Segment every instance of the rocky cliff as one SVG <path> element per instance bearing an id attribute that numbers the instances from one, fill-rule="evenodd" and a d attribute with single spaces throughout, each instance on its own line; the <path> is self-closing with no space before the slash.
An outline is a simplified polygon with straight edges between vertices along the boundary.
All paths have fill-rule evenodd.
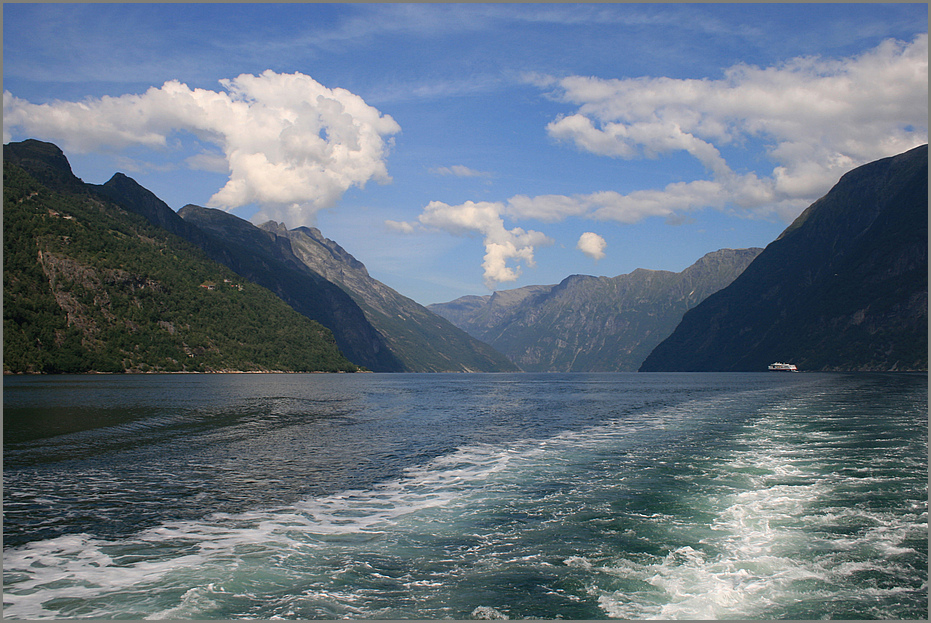
<path id="1" fill-rule="evenodd" d="M 268 222 L 260 227 L 280 239 L 287 240 L 296 257 L 307 267 L 344 289 L 361 308 L 369 321 L 384 336 L 388 346 L 403 364 L 405 371 L 437 372 L 452 371 L 516 371 L 517 367 L 494 349 L 469 335 L 446 320 L 370 276 L 365 266 L 335 242 L 324 237 L 317 228 L 303 227 L 289 230 L 282 224 Z"/>
<path id="2" fill-rule="evenodd" d="M 810 206 L 730 285 L 687 313 L 672 335 L 655 348 L 640 369 L 644 371 L 738 371 L 765 370 L 768 364 L 778 360 L 793 363 L 803 370 L 927 370 L 928 199 L 927 144 L 903 154 L 867 164 L 845 174 L 829 193 Z"/>

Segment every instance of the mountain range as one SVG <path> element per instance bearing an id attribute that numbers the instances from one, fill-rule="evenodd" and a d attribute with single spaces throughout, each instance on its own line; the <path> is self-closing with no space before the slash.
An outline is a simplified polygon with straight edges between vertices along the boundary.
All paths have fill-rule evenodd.
<path id="1" fill-rule="evenodd" d="M 4 372 L 281 371 L 371 371 L 405 372 L 762 370 L 778 359 L 808 370 L 927 370 L 927 145 L 850 171 L 765 249 L 724 249 L 710 253 L 680 273 L 642 269 L 614 277 L 572 275 L 556 285 L 530 286 L 423 307 L 371 277 L 363 264 L 317 229 L 268 222 L 258 226 L 223 211 L 189 205 L 176 212 L 128 176 L 117 172 L 105 185 L 88 184 L 74 176 L 66 157 L 56 145 L 31 140 L 4 145 Z"/>
<path id="2" fill-rule="evenodd" d="M 636 371 L 653 348 L 672 333 L 686 311 L 733 281 L 763 249 L 724 249 L 707 254 L 682 272 L 640 269 L 614 277 L 572 275 L 556 285 L 532 286 L 497 292 L 487 296 L 468 296 L 446 303 L 430 305 L 429 309 L 449 319 L 472 335 L 496 348 L 524 370 L 530 372 Z"/>
<path id="3" fill-rule="evenodd" d="M 276 223 L 262 228 L 219 210 L 187 206 L 177 213 L 155 195 L 124 174 L 117 173 L 104 185 L 86 184 L 73 175 L 64 153 L 52 144 L 31 140 L 4 146 L 4 161 L 56 194 L 64 214 L 69 211 L 68 203 L 77 205 L 89 200 L 107 205 L 110 219 L 127 219 L 130 215 L 142 217 L 163 236 L 182 238 L 207 259 L 226 268 L 242 282 L 253 284 L 271 292 L 291 309 L 329 329 L 341 353 L 353 363 L 373 371 L 387 372 L 492 371 L 517 371 L 517 367 L 505 357 L 443 319 L 370 277 L 363 265 L 336 244 L 323 238 L 316 230 L 301 228 L 290 232 Z M 126 258 L 114 258 L 125 264 Z"/>
<path id="4" fill-rule="evenodd" d="M 799 369 L 857 371 L 928 370 L 928 145 L 898 155 L 863 165 L 845 174 L 826 195 L 814 203 L 756 258 L 734 282 L 686 313 L 675 331 L 652 351 L 641 367 L 641 371 L 738 371 L 763 370 L 773 361 L 793 362 Z"/>
<path id="5" fill-rule="evenodd" d="M 455 371 L 517 371 L 516 367 L 500 354 L 412 300 L 403 296 L 370 276 L 364 265 L 334 242 L 325 238 L 317 229 L 304 227 L 288 230 L 283 224 L 269 222 L 259 227 L 220 210 L 188 205 L 177 212 L 180 218 L 204 232 L 226 253 L 215 258 L 251 279 L 269 288 L 300 311 L 304 308 L 295 287 L 296 272 L 326 284 L 343 295 L 365 322 L 321 319 L 322 324 L 336 327 L 337 341 L 349 358 L 376 371 L 434 372 Z M 244 269 L 243 262 L 261 260 L 263 270 Z M 333 304 L 327 301 L 319 312 L 308 311 L 308 317 L 321 317 Z M 360 334 L 368 337 L 365 341 L 359 339 Z"/>

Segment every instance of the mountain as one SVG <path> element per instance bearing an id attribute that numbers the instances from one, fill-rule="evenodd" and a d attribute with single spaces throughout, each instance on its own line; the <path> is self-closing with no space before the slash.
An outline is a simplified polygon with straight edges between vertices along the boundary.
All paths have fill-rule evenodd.
<path id="1" fill-rule="evenodd" d="M 260 228 L 281 240 L 288 240 L 293 253 L 307 267 L 344 289 L 363 310 L 366 317 L 384 337 L 390 349 L 403 362 L 405 371 L 516 371 L 517 367 L 497 351 L 472 337 L 446 320 L 370 276 L 365 266 L 336 243 L 324 237 L 317 228 L 304 227 L 288 230 L 283 224 L 268 222 Z"/>
<path id="2" fill-rule="evenodd" d="M 173 210 L 153 193 L 139 184 L 134 180 L 122 173 L 115 173 L 108 182 L 103 185 L 88 185 L 98 193 L 103 194 L 129 211 L 142 216 L 152 224 L 166 230 L 187 240 L 202 248 L 210 247 L 208 239 L 200 229 L 186 222 Z"/>
<path id="3" fill-rule="evenodd" d="M 351 304 L 372 331 L 368 347 L 381 360 L 376 364 L 363 364 L 377 371 L 433 372 L 442 371 L 507 371 L 516 369 L 506 358 L 425 309 L 368 276 L 364 265 L 331 241 L 305 227 L 290 231 L 275 223 L 259 228 L 244 220 L 219 210 L 189 205 L 179 211 L 179 216 L 206 233 L 218 247 L 236 250 L 236 254 L 254 258 L 262 263 L 262 270 L 246 273 L 261 283 L 276 282 L 275 292 L 294 306 L 295 274 L 303 273 L 327 283 Z M 344 352 L 355 353 L 353 348 Z"/>
<path id="4" fill-rule="evenodd" d="M 9 162 L 14 163 L 27 172 L 36 180 L 41 180 L 41 185 L 51 191 L 78 194 L 85 194 L 87 190 L 83 181 L 74 175 L 69 162 L 63 152 L 56 145 L 32 139 L 28 139 L 21 142 L 5 144 L 3 148 L 4 163 Z"/>
<path id="5" fill-rule="evenodd" d="M 189 204 L 176 213 L 154 195 L 123 174 L 118 173 L 99 190 L 136 213 L 200 246 L 210 257 L 234 270 L 240 275 L 270 289 L 299 312 L 331 328 L 342 351 L 356 363 L 378 372 L 512 371 L 517 369 L 506 358 L 416 303 L 370 277 L 364 265 L 332 241 L 325 239 L 316 229 L 300 228 L 290 231 L 274 222 L 261 229 L 240 218 L 219 210 Z"/>
<path id="6" fill-rule="evenodd" d="M 488 340 L 487 330 L 509 319 L 515 307 L 528 298 L 548 292 L 553 289 L 555 285 L 531 285 L 515 289 L 495 291 L 492 295 L 467 295 L 449 302 L 429 305 L 428 309 L 444 317 L 473 336 Z"/>
<path id="7" fill-rule="evenodd" d="M 339 350 L 329 329 L 298 314 L 266 289 L 244 280 L 228 268 L 208 259 L 200 249 L 124 208 L 76 177 L 62 151 L 49 143 L 27 141 L 4 145 L 3 212 L 4 240 L 4 291 L 3 348 L 5 373 L 49 373 L 254 370 L 307 371 L 354 371 L 358 369 Z"/>
<path id="8" fill-rule="evenodd" d="M 289 241 L 259 229 L 247 221 L 223 211 L 187 205 L 177 214 L 187 224 L 195 227 L 210 240 L 204 248 L 210 257 L 230 268 L 240 275 L 269 289 L 297 311 L 331 329 L 341 350 L 354 362 L 376 372 L 396 372 L 405 369 L 402 363 L 390 350 L 383 336 L 372 326 L 356 303 L 340 288 L 304 265 L 292 252 Z"/>
<path id="9" fill-rule="evenodd" d="M 240 281 L 249 281 L 269 289 L 296 311 L 330 329 L 340 350 L 352 361 L 374 371 L 513 371 L 517 368 L 503 356 L 436 315 L 370 277 L 365 267 L 337 244 L 323 237 L 318 230 L 300 228 L 291 232 L 274 223 L 264 230 L 225 212 L 189 205 L 177 213 L 155 195 L 121 172 L 102 185 L 86 184 L 74 176 L 63 153 L 54 145 L 33 140 L 7 145 L 4 153 L 52 186 L 65 191 L 105 199 L 128 213 L 141 216 L 152 225 L 189 241 L 213 260 L 233 270 Z M 302 249 L 300 258 L 295 253 L 295 248 Z"/>
<path id="10" fill-rule="evenodd" d="M 763 370 L 775 360 L 793 363 L 803 370 L 927 370 L 928 354 L 928 163 L 927 145 L 862 166 L 846 173 L 832 189 L 803 213 L 730 285 L 687 313 L 673 334 L 658 346 L 644 362 L 641 371 L 738 371 Z"/>
<path id="11" fill-rule="evenodd" d="M 154 194 L 123 174 L 117 173 L 105 184 L 94 188 L 126 209 L 144 217 L 150 222 L 182 237 L 201 248 L 212 259 L 230 268 L 242 277 L 269 289 L 301 314 L 320 323 L 331 330 L 341 351 L 354 362 L 373 371 L 398 371 L 404 368 L 387 347 L 382 337 L 366 319 L 363 313 L 345 292 L 319 275 L 307 269 L 286 247 L 279 249 L 274 240 L 247 222 L 218 210 L 194 223 L 184 219 Z"/>
<path id="12" fill-rule="evenodd" d="M 728 284 L 753 260 L 762 249 L 721 250 L 708 254 L 680 273 L 640 269 L 613 278 L 573 275 L 554 286 L 533 286 L 498 292 L 486 297 L 464 297 L 448 303 L 431 305 L 431 309 L 502 352 L 525 371 L 635 371 L 653 348 L 673 331 L 685 311 Z"/>

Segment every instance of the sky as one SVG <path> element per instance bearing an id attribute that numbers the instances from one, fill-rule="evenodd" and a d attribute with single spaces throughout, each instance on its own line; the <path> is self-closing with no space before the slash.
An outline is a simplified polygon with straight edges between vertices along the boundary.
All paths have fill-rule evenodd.
<path id="1" fill-rule="evenodd" d="M 188 204 L 219 208 L 253 221 L 315 226 L 365 264 L 372 276 L 423 305 L 535 284 L 554 284 L 573 274 L 616 276 L 640 268 L 681 271 L 707 253 L 723 248 L 766 247 L 805 209 L 854 167 L 926 143 L 928 134 L 928 4 L 470 4 L 5 4 L 3 8 L 3 142 L 42 139 L 61 146 L 78 178 L 100 185 L 118 171 L 130 176 L 176 210 Z"/>

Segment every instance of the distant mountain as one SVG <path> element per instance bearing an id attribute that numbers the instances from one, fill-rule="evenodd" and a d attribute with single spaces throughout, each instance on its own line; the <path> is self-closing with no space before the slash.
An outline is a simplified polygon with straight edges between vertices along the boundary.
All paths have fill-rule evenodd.
<path id="1" fill-rule="evenodd" d="M 505 357 L 487 345 L 475 339 L 446 320 L 370 276 L 365 266 L 336 243 L 324 237 L 317 228 L 303 227 L 289 230 L 282 224 L 268 222 L 261 226 L 263 230 L 289 242 L 292 250 L 304 265 L 344 289 L 364 311 L 366 317 L 384 337 L 390 349 L 403 362 L 405 371 L 439 372 L 448 371 L 517 371 L 516 367 Z"/>
<path id="2" fill-rule="evenodd" d="M 486 297 L 464 297 L 448 303 L 430 305 L 430 309 L 454 322 L 475 337 L 486 342 L 505 354 L 525 371 L 635 371 L 654 347 L 672 332 L 686 311 L 731 282 L 762 249 L 723 249 L 706 255 L 681 273 L 640 269 L 613 278 L 573 275 L 554 286 L 534 286 L 498 292 Z"/>
<path id="3" fill-rule="evenodd" d="M 299 314 L 266 289 L 245 280 L 231 270 L 207 258 L 199 248 L 134 214 L 74 176 L 66 157 L 56 146 L 36 140 L 4 145 L 3 212 L 4 241 L 3 356 L 5 373 L 149 372 L 249 370 L 256 371 L 354 371 L 359 369 L 338 350 L 331 331 Z"/>
<path id="4" fill-rule="evenodd" d="M 640 369 L 644 371 L 740 371 L 763 370 L 774 361 L 793 363 L 803 370 L 928 370 L 928 161 L 927 145 L 865 165 L 845 174 L 835 187 L 798 217 L 732 284 L 687 313 L 672 335 L 656 347 Z"/>
<path id="5" fill-rule="evenodd" d="M 515 289 L 495 291 L 492 295 L 467 295 L 449 302 L 429 305 L 428 309 L 444 317 L 473 336 L 486 340 L 493 340 L 488 332 L 489 328 L 508 323 L 514 310 L 521 302 L 538 294 L 542 295 L 553 289 L 555 285 L 531 285 Z"/>

